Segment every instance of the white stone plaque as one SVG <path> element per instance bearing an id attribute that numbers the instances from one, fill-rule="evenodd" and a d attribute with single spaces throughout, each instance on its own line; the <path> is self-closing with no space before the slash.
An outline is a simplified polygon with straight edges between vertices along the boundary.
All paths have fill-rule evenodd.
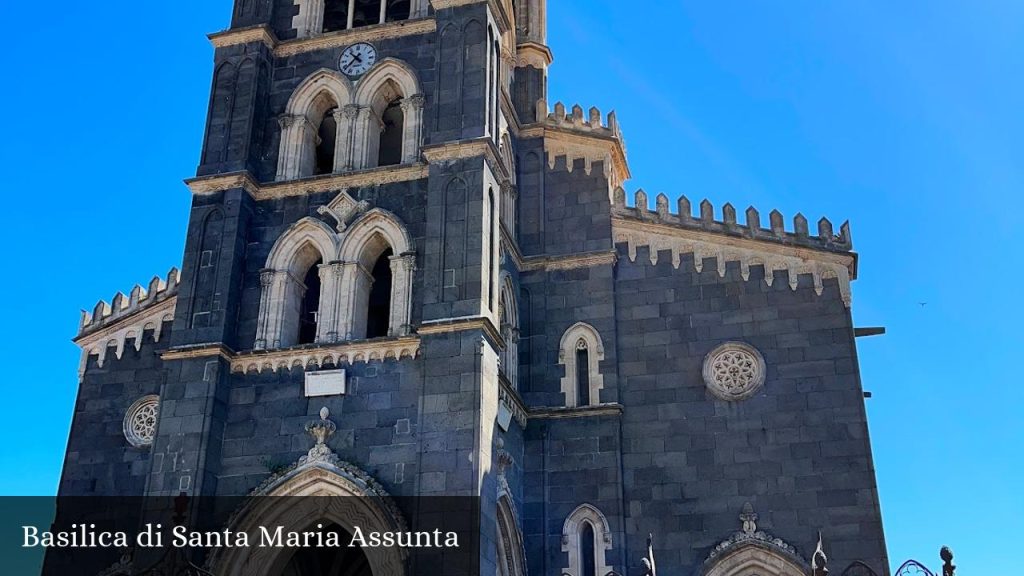
<path id="1" fill-rule="evenodd" d="M 507 432 L 512 418 L 512 412 L 504 400 L 500 400 L 499 403 L 497 417 L 498 424 L 503 431 Z"/>
<path id="2" fill-rule="evenodd" d="M 310 397 L 329 396 L 345 394 L 346 390 L 346 370 L 331 370 L 329 371 L 307 372 L 305 375 L 305 396 Z"/>

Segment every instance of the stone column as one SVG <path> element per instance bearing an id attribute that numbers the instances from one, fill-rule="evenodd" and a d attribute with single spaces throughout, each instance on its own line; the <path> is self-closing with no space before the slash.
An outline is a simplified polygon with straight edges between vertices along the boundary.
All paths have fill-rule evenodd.
<path id="1" fill-rule="evenodd" d="M 353 170 L 352 144 L 353 138 L 353 131 L 358 113 L 358 107 L 350 104 L 335 110 L 334 115 L 337 127 L 334 166 L 335 173 Z"/>
<path id="2" fill-rule="evenodd" d="M 292 20 L 292 25 L 297 31 L 297 38 L 306 38 L 318 35 L 322 32 L 323 26 L 323 20 L 324 0 L 298 0 L 297 4 L 299 8 L 297 13 Z"/>
<path id="3" fill-rule="evenodd" d="M 419 150 L 422 134 L 422 122 L 425 99 L 424 94 L 415 94 L 402 100 L 401 104 L 405 125 L 403 131 L 402 164 L 418 162 L 419 156 Z"/>
<path id="4" fill-rule="evenodd" d="M 278 168 L 276 180 L 280 181 L 294 179 L 301 176 L 308 159 L 313 159 L 313 152 L 308 145 L 315 135 L 314 130 L 304 115 L 285 114 L 279 117 L 278 121 L 282 131 L 279 149 Z"/>
<path id="5" fill-rule="evenodd" d="M 319 307 L 319 317 L 316 340 L 319 343 L 334 343 L 340 341 L 338 318 L 342 300 L 341 283 L 344 269 L 341 262 L 336 261 L 320 265 L 318 271 L 321 281 L 321 293 Z"/>
<path id="6" fill-rule="evenodd" d="M 392 283 L 391 304 L 388 335 L 394 337 L 405 336 L 411 333 L 410 319 L 412 296 L 412 285 L 415 268 L 415 253 L 394 255 L 389 258 L 392 275 Z"/>
<path id="7" fill-rule="evenodd" d="M 356 123 L 353 136 L 353 145 L 354 169 L 360 169 L 375 167 L 381 124 L 380 119 L 376 117 L 371 106 L 358 107 Z"/>
<path id="8" fill-rule="evenodd" d="M 270 315 L 270 305 L 276 272 L 272 270 L 265 269 L 260 272 L 261 294 L 256 339 L 253 348 L 259 350 L 268 348 L 268 342 L 271 338 Z"/>

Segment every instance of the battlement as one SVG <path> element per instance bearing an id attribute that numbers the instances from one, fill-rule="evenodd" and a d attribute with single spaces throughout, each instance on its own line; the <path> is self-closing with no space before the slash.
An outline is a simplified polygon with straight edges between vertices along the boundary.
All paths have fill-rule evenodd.
<path id="1" fill-rule="evenodd" d="M 539 99 L 536 107 L 537 113 L 536 122 L 556 127 L 585 132 L 616 139 L 622 141 L 622 134 L 614 111 L 609 112 L 602 123 L 602 112 L 596 107 L 590 108 L 586 117 L 584 115 L 584 110 L 579 104 L 575 104 L 567 115 L 565 103 L 557 102 L 554 107 L 554 111 L 549 113 L 548 104 L 545 99 Z"/>
<path id="2" fill-rule="evenodd" d="M 118 292 L 109 303 L 101 299 L 96 305 L 91 313 L 82 309 L 77 339 L 92 334 L 101 329 L 167 300 L 177 294 L 179 282 L 179 272 L 177 268 L 172 268 L 168 273 L 165 279 L 155 276 L 149 283 L 148 288 L 144 289 L 141 285 L 136 285 L 127 297 L 123 292 Z"/>
<path id="3" fill-rule="evenodd" d="M 693 215 L 690 199 L 681 195 L 677 202 L 676 213 L 671 213 L 668 196 L 661 192 L 656 198 L 656 210 L 650 211 L 647 193 L 641 189 L 634 194 L 634 206 L 627 206 L 625 190 L 618 188 L 613 193 L 613 213 L 618 216 L 633 218 L 641 221 L 707 231 L 722 234 L 834 252 L 851 252 L 853 247 L 849 222 L 845 222 L 840 226 L 839 234 L 835 234 L 832 222 L 823 217 L 817 221 L 817 236 L 810 235 L 807 218 L 799 213 L 794 216 L 792 231 L 785 230 L 784 216 L 777 210 L 769 212 L 769 228 L 762 228 L 760 212 L 751 206 L 745 210 L 745 223 L 738 222 L 736 209 L 728 203 L 722 206 L 722 220 L 716 220 L 713 205 L 705 198 L 699 205 L 698 216 Z"/>

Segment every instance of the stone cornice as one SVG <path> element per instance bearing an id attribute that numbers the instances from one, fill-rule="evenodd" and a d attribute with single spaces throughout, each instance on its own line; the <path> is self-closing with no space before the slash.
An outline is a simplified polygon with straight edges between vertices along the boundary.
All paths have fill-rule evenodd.
<path id="1" fill-rule="evenodd" d="M 509 380 L 502 374 L 498 378 L 500 388 L 499 393 L 499 401 L 504 401 L 513 415 L 520 427 L 525 428 L 527 421 L 528 410 L 525 404 Z"/>
<path id="2" fill-rule="evenodd" d="M 525 266 L 525 261 L 520 251 L 518 244 L 503 223 L 500 227 L 502 244 L 506 254 L 512 261 L 517 270 L 523 271 Z"/>
<path id="3" fill-rule="evenodd" d="M 205 344 L 192 345 L 170 348 L 161 355 L 161 360 L 178 360 L 200 358 L 218 357 L 230 361 L 233 357 L 235 353 L 230 347 L 220 343 L 209 343 Z"/>
<path id="4" fill-rule="evenodd" d="M 84 376 L 88 357 L 95 354 L 98 358 L 98 365 L 102 367 L 111 347 L 115 348 L 115 356 L 120 360 L 129 339 L 134 339 L 134 347 L 137 351 L 141 349 L 143 337 L 146 330 L 153 330 L 153 340 L 158 343 L 162 336 L 163 323 L 172 320 L 175 312 L 177 296 L 173 295 L 163 300 L 117 319 L 97 330 L 86 334 L 80 335 L 73 340 L 81 350 L 81 358 L 78 377 Z"/>
<path id="5" fill-rule="evenodd" d="M 272 30 L 268 28 L 264 23 L 256 26 L 226 30 L 208 35 L 208 38 L 213 46 L 218 49 L 237 45 L 241 45 L 256 42 L 262 42 L 269 50 L 274 50 L 279 42 Z"/>
<path id="6" fill-rule="evenodd" d="M 428 163 L 435 163 L 459 160 L 481 156 L 488 162 L 494 172 L 502 178 L 510 177 L 499 156 L 499 152 L 491 139 L 486 137 L 467 140 L 426 146 L 422 147 L 422 154 Z"/>
<path id="7" fill-rule="evenodd" d="M 618 403 L 606 403 L 602 404 L 576 407 L 539 407 L 530 409 L 527 414 L 528 419 L 561 419 L 600 416 L 614 416 L 621 415 L 623 411 L 623 406 Z"/>
<path id="8" fill-rule="evenodd" d="M 503 346 L 504 341 L 500 333 L 489 318 L 484 316 L 467 316 L 469 317 L 450 318 L 428 321 L 418 325 L 417 334 L 424 335 L 440 334 L 472 330 L 482 330 L 487 337 L 500 346 Z"/>
<path id="9" fill-rule="evenodd" d="M 615 250 L 603 251 L 553 256 L 539 256 L 527 257 L 523 259 L 522 271 L 553 270 L 566 270 L 608 265 L 614 265 L 618 259 Z"/>
<path id="10" fill-rule="evenodd" d="M 775 271 L 787 270 L 791 289 L 797 289 L 799 274 L 811 274 L 816 292 L 820 295 L 823 289 L 822 280 L 836 277 L 844 304 L 849 307 L 851 300 L 850 281 L 856 277 L 856 254 L 849 252 L 837 252 L 726 235 L 708 231 L 612 217 L 613 238 L 616 243 L 626 243 L 630 261 L 635 261 L 638 246 L 648 246 L 650 263 L 657 264 L 661 251 L 670 251 L 673 266 L 679 268 L 682 254 L 693 254 L 695 270 L 702 271 L 705 258 L 715 258 L 719 276 L 725 277 L 727 262 L 739 262 L 743 280 L 749 280 L 749 267 L 760 265 L 764 267 L 766 284 L 772 286 Z"/>
<path id="11" fill-rule="evenodd" d="M 548 46 L 536 42 L 528 41 L 517 44 L 516 67 L 524 67 L 528 66 L 544 70 L 553 63 L 553 54 Z"/>
<path id="12" fill-rule="evenodd" d="M 303 53 L 346 46 L 360 42 L 371 42 L 400 37 L 427 34 L 436 32 L 436 20 L 432 17 L 411 20 L 398 21 L 334 32 L 308 38 L 280 41 L 266 25 L 226 30 L 208 36 L 215 48 L 220 48 L 256 42 L 261 42 L 271 50 L 275 57 L 287 57 Z"/>
<path id="13" fill-rule="evenodd" d="M 194 195 L 211 194 L 234 188 L 243 188 L 257 201 L 351 188 L 355 188 L 424 179 L 429 175 L 429 169 L 426 164 L 417 163 L 376 168 L 342 174 L 328 175 L 282 182 L 259 183 L 247 172 L 242 172 L 194 178 L 184 181 Z"/>
<path id="14" fill-rule="evenodd" d="M 296 367 L 317 367 L 325 365 L 336 365 L 375 361 L 409 359 L 415 358 L 419 355 L 420 341 L 419 337 L 402 337 L 400 338 L 378 339 L 277 350 L 255 351 L 238 354 L 231 358 L 231 371 L 237 373 L 262 372 L 266 370 L 274 371 Z"/>
<path id="15" fill-rule="evenodd" d="M 625 150 L 620 139 L 608 134 L 576 131 L 568 127 L 549 126 L 542 123 L 533 123 L 523 127 L 518 134 L 521 139 L 543 138 L 549 169 L 554 167 L 555 161 L 558 157 L 566 157 L 567 170 L 573 171 L 573 159 L 584 159 L 584 170 L 589 174 L 594 162 L 603 162 L 605 174 L 610 178 L 610 189 L 620 186 L 631 177 Z"/>

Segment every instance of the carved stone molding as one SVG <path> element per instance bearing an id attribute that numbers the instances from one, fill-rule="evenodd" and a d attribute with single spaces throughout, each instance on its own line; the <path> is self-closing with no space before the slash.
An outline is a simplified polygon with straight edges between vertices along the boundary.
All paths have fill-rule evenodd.
<path id="1" fill-rule="evenodd" d="M 741 529 L 714 547 L 705 561 L 704 576 L 725 576 L 732 573 L 734 568 L 739 565 L 759 564 L 763 568 L 761 572 L 769 576 L 804 576 L 807 572 L 807 562 L 799 555 L 794 547 L 781 539 L 757 528 L 758 515 L 748 501 L 744 506 L 740 515 Z"/>
<path id="2" fill-rule="evenodd" d="M 190 179 L 185 181 L 193 194 L 198 195 L 212 194 L 234 188 L 243 188 L 257 201 L 288 197 L 342 189 L 357 188 L 424 179 L 430 174 L 427 164 L 414 163 L 366 169 L 343 174 L 319 176 L 290 181 L 261 184 L 255 181 L 249 173 L 245 172 Z"/>
<path id="3" fill-rule="evenodd" d="M 426 34 L 436 32 L 436 20 L 432 17 L 411 20 L 405 20 L 333 32 L 311 37 L 285 41 L 280 41 L 266 25 L 228 30 L 208 35 L 208 37 L 215 48 L 219 48 L 257 42 L 263 43 L 268 49 L 272 50 L 275 57 L 286 57 L 313 51 L 342 47 L 361 42 L 373 42 L 388 39 Z"/>
<path id="4" fill-rule="evenodd" d="M 748 280 L 750 267 L 763 265 L 767 286 L 773 286 L 775 271 L 787 271 L 790 288 L 796 291 L 799 275 L 806 274 L 811 275 L 816 293 L 822 295 L 824 279 L 836 278 L 843 304 L 850 307 L 852 299 L 850 283 L 856 260 L 853 254 L 821 251 L 808 248 L 726 236 L 708 232 L 622 219 L 612 218 L 614 242 L 626 244 L 630 261 L 635 261 L 638 246 L 649 247 L 649 257 L 652 264 L 658 264 L 661 251 L 669 250 L 674 268 L 680 267 L 682 254 L 693 254 L 695 271 L 702 272 L 705 258 L 714 258 L 719 276 L 725 277 L 727 262 L 739 262 L 743 280 Z"/>
<path id="5" fill-rule="evenodd" d="M 117 359 L 121 358 L 129 339 L 133 340 L 136 351 L 141 349 L 144 331 L 152 329 L 155 342 L 159 342 L 162 336 L 163 323 L 172 321 L 175 313 L 177 295 L 175 295 L 143 309 L 134 311 L 131 315 L 120 317 L 99 330 L 77 337 L 74 342 L 81 348 L 81 356 L 79 368 L 79 378 L 84 376 L 89 356 L 96 355 L 99 368 L 104 366 L 111 347 Z"/>
<path id="6" fill-rule="evenodd" d="M 601 251 L 597 252 L 552 256 L 536 256 L 524 258 L 520 270 L 524 272 L 543 270 L 551 271 L 558 270 L 566 270 L 599 266 L 614 265 L 618 259 L 615 251 Z"/>
<path id="7" fill-rule="evenodd" d="M 335 220 L 336 224 L 335 228 L 340 233 L 344 233 L 349 223 L 359 215 L 370 209 L 370 204 L 367 200 L 357 201 L 349 194 L 347 189 L 344 189 L 327 205 L 319 207 L 317 212 L 322 215 L 329 215 Z"/>
<path id="8" fill-rule="evenodd" d="M 147 447 L 152 444 L 156 434 L 156 429 L 159 418 L 159 395 L 147 395 L 134 402 L 126 412 L 123 422 L 123 431 L 126 438 L 133 447 Z"/>
<path id="9" fill-rule="evenodd" d="M 345 343 L 336 345 L 298 348 L 264 352 L 257 351 L 238 354 L 231 359 L 231 370 L 235 373 L 260 373 L 267 371 L 288 370 L 292 368 L 311 368 L 326 365 L 352 364 L 362 362 L 411 359 L 419 356 L 420 340 L 416 337 L 399 338 Z"/>
<path id="10" fill-rule="evenodd" d="M 527 414 L 528 419 L 559 419 L 604 416 L 614 416 L 621 415 L 623 411 L 623 405 L 616 403 L 605 403 L 593 405 L 577 407 L 543 407 L 531 408 Z"/>

